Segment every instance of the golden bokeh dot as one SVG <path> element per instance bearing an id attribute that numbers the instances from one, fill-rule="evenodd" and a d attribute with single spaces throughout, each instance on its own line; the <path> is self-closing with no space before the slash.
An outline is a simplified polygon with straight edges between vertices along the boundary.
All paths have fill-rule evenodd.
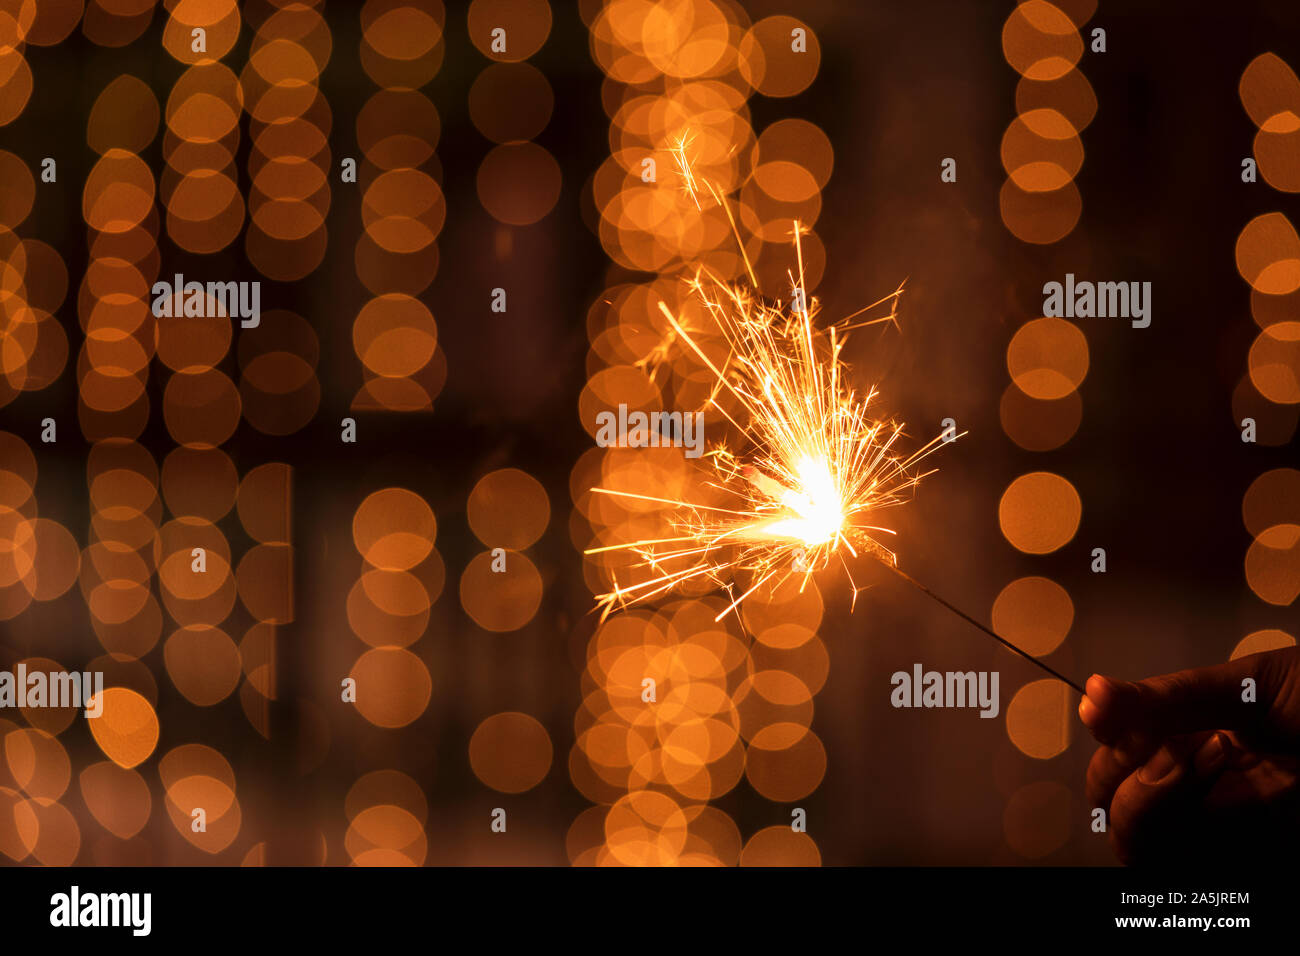
<path id="1" fill-rule="evenodd" d="M 1238 92 L 1244 108 L 1256 126 L 1263 128 L 1281 110 L 1289 108 L 1300 112 L 1300 79 L 1292 68 L 1275 53 L 1269 52 L 1258 56 L 1245 67 L 1238 88 Z"/>
<path id="2" fill-rule="evenodd" d="M 1249 221 L 1239 235 L 1235 250 L 1238 273 L 1256 290 L 1267 295 L 1286 295 L 1300 288 L 1300 236 L 1288 218 L 1280 212 L 1264 213 Z"/>
<path id="3" fill-rule="evenodd" d="M 172 514 L 200 517 L 212 522 L 220 521 L 235 504 L 239 479 L 232 459 L 222 449 L 181 446 L 175 449 L 164 460 L 161 473 L 161 492 Z"/>
<path id="4" fill-rule="evenodd" d="M 540 604 L 543 588 L 542 578 L 533 562 L 524 554 L 506 550 L 494 556 L 492 552 L 483 552 L 473 558 L 460 579 L 459 593 L 462 606 L 468 615 L 483 629 L 495 632 L 516 631 L 533 619 Z M 504 563 L 504 570 L 493 570 L 494 563 L 499 569 Z"/>
<path id="5" fill-rule="evenodd" d="M 36 13 L 25 41 L 38 46 L 53 46 L 65 40 L 81 19 L 85 4 L 84 0 L 47 0 L 38 4 L 31 3 Z"/>
<path id="6" fill-rule="evenodd" d="M 358 552 L 372 565 L 384 570 L 408 570 L 423 561 L 432 550 L 437 530 L 437 524 L 433 512 L 422 498 L 409 490 L 394 487 L 372 493 L 358 507 L 352 522 L 353 540 Z"/>
<path id="7" fill-rule="evenodd" d="M 1258 597 L 1271 604 L 1285 606 L 1292 604 L 1300 594 L 1300 524 L 1276 524 L 1261 532 L 1250 545 L 1245 558 L 1245 573 L 1248 584 Z"/>
<path id="8" fill-rule="evenodd" d="M 27 572 L 23 576 L 23 585 L 37 601 L 52 601 L 67 592 L 76 581 L 80 572 L 81 554 L 73 534 L 57 522 L 49 519 L 38 518 L 25 524 L 16 536 L 16 540 L 26 541 L 29 533 L 32 552 L 30 565 L 26 565 Z"/>
<path id="9" fill-rule="evenodd" d="M 1231 653 L 1229 659 L 1234 660 L 1244 656 L 1292 647 L 1296 646 L 1297 642 L 1294 636 L 1279 629 L 1263 629 L 1250 633 L 1241 639 Z"/>
<path id="10" fill-rule="evenodd" d="M 832 144 L 824 131 L 814 123 L 799 118 L 788 118 L 774 122 L 766 127 L 758 138 L 753 151 L 753 166 L 757 168 L 764 163 L 776 161 L 794 162 L 810 172 L 819 190 L 827 185 L 834 165 L 834 153 Z"/>
<path id="11" fill-rule="evenodd" d="M 1083 72 L 1078 69 L 1074 69 L 1052 80 L 1035 80 L 1028 77 L 1022 77 L 1016 88 L 1016 110 L 1022 114 L 1036 109 L 1051 108 L 1063 114 L 1077 131 L 1081 132 L 1091 123 L 1097 112 L 1098 104 L 1095 92 Z"/>
<path id="12" fill-rule="evenodd" d="M 1292 468 L 1276 468 L 1259 475 L 1251 484 L 1243 497 L 1242 511 L 1245 527 L 1253 535 L 1258 535 L 1273 525 L 1286 523 L 1300 524 L 1300 471 Z"/>
<path id="13" fill-rule="evenodd" d="M 35 846 L 39 835 L 39 824 L 28 800 L 11 788 L 0 786 L 0 851 L 14 861 L 21 861 L 27 858 Z"/>
<path id="14" fill-rule="evenodd" d="M 467 506 L 467 518 L 472 531 L 484 545 L 518 551 L 528 547 L 538 540 L 549 522 L 550 506 L 548 497 L 542 484 L 524 471 L 512 467 L 491 472 L 477 482 L 470 494 Z"/>
<path id="15" fill-rule="evenodd" d="M 1068 686 L 1056 679 L 1044 679 L 1025 684 L 1013 697 L 1006 709 L 1006 731 L 1012 743 L 1025 755 L 1038 759 L 1049 759 L 1063 752 L 1069 745 L 1074 708 L 1071 703 Z"/>
<path id="16" fill-rule="evenodd" d="M 70 782 L 71 766 L 67 752 L 56 737 L 40 729 L 26 728 L 11 731 L 3 736 L 3 752 L 9 772 L 16 784 L 32 798 L 55 800 L 62 798 Z"/>
<path id="17" fill-rule="evenodd" d="M 1073 179 L 1060 188 L 1048 191 L 1029 191 L 1022 188 L 1012 179 L 1007 178 L 998 196 L 1003 223 L 1011 233 L 1024 242 L 1042 245 L 1055 243 L 1070 233 L 1078 223 L 1082 210 L 1082 196 Z"/>
<path id="18" fill-rule="evenodd" d="M 350 821 L 367 807 L 384 804 L 400 807 L 416 818 L 422 826 L 428 820 L 428 801 L 420 785 L 408 775 L 396 770 L 381 770 L 368 773 L 357 780 L 349 790 L 345 800 L 345 813 Z"/>
<path id="19" fill-rule="evenodd" d="M 1078 391 L 1072 390 L 1060 399 L 1049 401 L 1032 398 L 1024 393 L 1013 381 L 1005 389 L 999 405 L 1000 422 L 1006 435 L 1022 448 L 1031 451 L 1048 451 L 1062 446 L 1074 436 L 1082 420 L 1083 401 Z"/>
<path id="20" fill-rule="evenodd" d="M 74 720 L 83 715 L 83 709 L 80 705 L 66 706 L 59 706 L 53 685 L 48 685 L 46 691 L 47 697 L 42 701 L 40 706 L 31 706 L 32 702 L 29 697 L 28 706 L 21 706 L 19 710 L 25 720 L 34 728 L 51 735 L 56 736 L 68 728 Z M 23 662 L 29 675 L 35 673 L 55 674 L 68 671 L 65 667 L 57 661 L 46 658 L 28 658 Z M 83 683 L 82 694 L 90 693 L 91 688 Z"/>
<path id="21" fill-rule="evenodd" d="M 468 25 L 471 42 L 485 55 L 495 60 L 514 62 L 526 59 L 541 49 L 551 31 L 552 15 L 548 0 L 472 0 L 468 14 Z"/>
<path id="22" fill-rule="evenodd" d="M 1248 364 L 1251 381 L 1262 396 L 1275 404 L 1294 405 L 1300 402 L 1300 321 L 1277 322 L 1260 331 L 1248 354 Z"/>
<path id="23" fill-rule="evenodd" d="M 1078 530 L 1081 518 L 1081 500 L 1077 491 L 1067 479 L 1050 472 L 1034 472 L 1017 477 L 1005 491 L 999 503 L 999 524 L 1006 539 L 1020 551 L 1033 554 L 1044 554 L 1058 550 L 1070 541 Z"/>
<path id="24" fill-rule="evenodd" d="M 261 543 L 283 543 L 288 541 L 291 506 L 291 469 L 283 463 L 271 462 L 256 467 L 245 473 L 237 488 L 236 508 L 241 524 L 250 537 Z"/>
<path id="25" fill-rule="evenodd" d="M 427 838 L 420 820 L 403 808 L 379 803 L 360 811 L 350 822 L 344 841 L 346 850 L 354 865 L 361 866 L 422 866 L 427 853 Z"/>
<path id="26" fill-rule="evenodd" d="M 1010 15 L 1004 25 L 1002 33 L 1002 46 L 1007 62 L 1019 73 L 1033 80 L 1048 81 L 1058 79 L 1072 70 L 1084 52 L 1084 44 L 1076 25 L 1061 9 L 1045 0 L 1023 0 Z"/>
<path id="27" fill-rule="evenodd" d="M 437 326 L 434 317 L 422 303 L 406 295 L 388 294 L 370 300 L 361 310 L 353 326 L 354 351 L 367 369 L 377 375 L 389 378 L 401 378 L 415 374 L 427 365 L 437 350 Z"/>
<path id="28" fill-rule="evenodd" d="M 47 798 L 35 798 L 29 803 L 36 817 L 39 834 L 36 844 L 32 851 L 33 856 L 45 866 L 71 866 L 80 852 L 81 842 L 80 828 L 71 812 L 61 804 Z"/>
<path id="29" fill-rule="evenodd" d="M 239 831 L 242 821 L 242 811 L 232 781 L 197 773 L 175 779 L 166 784 L 164 806 L 174 827 L 186 840 L 200 849 L 211 854 L 219 853 L 232 843 Z M 203 810 L 206 829 L 196 831 L 193 827 L 195 809 Z"/>
<path id="30" fill-rule="evenodd" d="M 527 63 L 494 63 L 479 74 L 469 92 L 468 103 L 471 120 L 484 136 L 496 143 L 503 143 L 534 139 L 550 121 L 554 104 L 554 95 L 544 73 Z"/>
<path id="31" fill-rule="evenodd" d="M 369 649 L 358 658 L 349 674 L 356 686 L 356 708 L 366 720 L 380 727 L 391 728 L 406 726 L 418 718 L 425 710 L 431 697 L 432 681 L 428 670 L 418 656 L 404 649 L 391 647 Z"/>
<path id="32" fill-rule="evenodd" d="M 813 30 L 801 21 L 789 16 L 778 15 L 765 18 L 754 24 L 741 39 L 739 48 L 741 73 L 745 80 L 760 93 L 769 97 L 791 97 L 806 90 L 816 77 L 820 63 L 820 44 Z"/>
<path id="33" fill-rule="evenodd" d="M 778 825 L 765 828 L 755 833 L 745 844 L 740 854 L 739 865 L 745 867 L 816 867 L 821 865 L 821 854 L 814 840 L 805 832 L 796 832 L 789 826 Z"/>
<path id="34" fill-rule="evenodd" d="M 352 630 L 360 639 L 374 647 L 389 646 L 408 646 L 423 636 L 428 624 L 433 597 L 422 580 L 409 572 L 372 570 L 362 574 L 350 590 L 347 600 L 347 616 Z M 426 561 L 422 568 L 429 568 L 435 572 L 437 588 L 441 589 L 443 569 L 439 561 Z"/>
<path id="35" fill-rule="evenodd" d="M 138 771 L 122 767 L 110 761 L 101 761 L 85 767 L 78 777 L 83 800 L 97 822 L 120 840 L 128 840 L 142 830 L 147 823 L 152 811 L 152 798 L 149 786 Z"/>
<path id="36" fill-rule="evenodd" d="M 530 142 L 517 142 L 495 146 L 485 157 L 479 167 L 476 181 L 478 195 L 483 206 L 495 219 L 507 225 L 524 226 L 538 222 L 553 209 L 560 196 L 562 177 L 560 166 L 550 152 L 540 145 Z"/>
<path id="37" fill-rule="evenodd" d="M 1001 636 L 1033 655 L 1040 656 L 1052 652 L 1065 640 L 1073 621 L 1074 608 L 1068 592 L 1057 583 L 1046 578 L 1034 576 L 1021 578 L 1011 582 L 1000 592 L 994 603 L 991 616 L 993 629 Z"/>
<path id="38" fill-rule="evenodd" d="M 1052 108 L 1037 108 L 1018 115 L 1007 128 L 1001 144 L 1001 157 L 1004 168 L 1014 183 L 1026 192 L 1048 192 L 1062 188 L 1075 177 L 1083 163 L 1084 150 L 1076 129 L 1064 114 Z"/>
<path id="39" fill-rule="evenodd" d="M 146 698 L 136 691 L 123 687 L 107 687 L 102 693 L 91 698 L 89 709 L 93 711 L 102 705 L 102 713 L 97 717 L 88 718 L 91 733 L 101 750 L 116 764 L 129 769 L 141 763 L 151 755 L 158 742 L 160 730 L 158 719 L 153 707 Z"/>
<path id="40" fill-rule="evenodd" d="M 623 865 L 667 865 L 675 862 L 686 844 L 688 820 L 680 805 L 669 795 L 655 791 L 638 788 L 622 796 L 614 802 L 604 820 L 606 847 L 617 862 Z"/>
<path id="41" fill-rule="evenodd" d="M 534 717 L 518 712 L 503 712 L 484 719 L 473 733 L 468 748 L 470 764 L 476 776 L 487 786 L 505 793 L 519 793 L 533 788 L 544 779 L 552 764 L 553 748 L 548 732 Z"/>
<path id="42" fill-rule="evenodd" d="M 156 135 L 160 118 L 160 109 L 156 96 L 145 82 L 129 74 L 122 74 L 112 81 L 99 93 L 87 120 L 87 142 L 95 152 L 102 154 L 117 147 L 137 154 L 145 149 Z"/>
<path id="43" fill-rule="evenodd" d="M 1089 362 L 1087 341 L 1079 327 L 1064 319 L 1049 317 L 1031 320 L 1019 328 L 1007 347 L 1007 366 L 1014 383 L 1029 397 L 1046 401 L 1059 400 L 1078 388 L 1087 373 Z"/>
<path id="44" fill-rule="evenodd" d="M 773 802 L 788 802 L 804 798 L 819 786 L 826 771 L 827 761 L 826 751 L 817 734 L 803 726 L 792 723 L 779 723 L 767 727 L 752 740 L 746 757 L 745 774 L 751 785 L 760 795 Z M 772 747 L 763 746 L 771 741 Z"/>
<path id="45" fill-rule="evenodd" d="M 170 636 L 164 646 L 164 661 L 169 676 L 176 687 L 190 702 L 199 706 L 210 706 L 220 702 L 234 692 L 242 675 L 242 664 L 237 645 L 222 629 L 203 624 L 181 627 Z"/>

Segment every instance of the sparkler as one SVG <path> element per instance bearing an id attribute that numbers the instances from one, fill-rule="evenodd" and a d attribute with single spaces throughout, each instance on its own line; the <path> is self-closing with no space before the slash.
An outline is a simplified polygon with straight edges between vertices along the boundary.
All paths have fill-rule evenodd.
<path id="1" fill-rule="evenodd" d="M 842 352 L 852 330 L 895 320 L 901 289 L 839 321 L 822 327 L 815 321 L 821 304 L 806 293 L 800 223 L 792 224 L 797 273 L 790 273 L 791 299 L 788 304 L 763 298 L 728 204 L 711 183 L 696 176 L 686 154 L 691 139 L 684 135 L 673 150 L 684 188 L 699 207 L 701 184 L 725 211 L 735 232 L 750 285 L 727 282 L 701 267 L 687 280 L 690 291 L 720 334 L 728 354 L 724 361 L 713 360 L 681 317 L 662 301 L 657 305 L 675 335 L 713 375 L 708 403 L 737 429 L 742 439 L 739 454 L 719 444 L 706 455 L 711 470 L 702 482 L 709 492 L 689 501 L 603 487 L 592 488 L 594 493 L 663 506 L 671 512 L 666 536 L 592 548 L 584 553 L 625 552 L 638 556 L 644 579 L 621 585 L 615 575 L 611 590 L 596 597 L 603 616 L 702 580 L 726 591 L 731 600 L 715 619 L 720 620 L 761 589 L 774 590 L 793 580 L 802 592 L 813 574 L 838 561 L 849 580 L 855 607 L 858 591 L 847 559 L 869 554 L 935 601 L 1082 694 L 1080 686 L 988 628 L 900 570 L 894 552 L 883 543 L 896 532 L 878 523 L 880 513 L 907 500 L 919 481 L 933 473 L 917 466 L 943 443 L 940 435 L 909 453 L 901 450 L 905 425 L 875 417 L 876 388 L 860 393 L 849 384 Z M 654 351 L 661 360 L 667 348 Z"/>

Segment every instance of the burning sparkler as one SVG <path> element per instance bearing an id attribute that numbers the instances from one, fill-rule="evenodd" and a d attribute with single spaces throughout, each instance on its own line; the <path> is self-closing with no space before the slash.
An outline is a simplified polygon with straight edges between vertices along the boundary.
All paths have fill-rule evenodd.
<path id="1" fill-rule="evenodd" d="M 902 286 L 883 299 L 835 323 L 818 327 L 820 303 L 806 293 L 800 223 L 793 223 L 795 262 L 789 303 L 767 301 L 755 291 L 757 281 L 727 203 L 712 184 L 696 177 L 687 156 L 689 136 L 681 137 L 673 151 L 684 187 L 699 207 L 701 185 L 725 210 L 736 236 L 751 286 L 727 282 L 701 267 L 687 282 L 691 293 L 720 333 L 728 356 L 716 363 L 665 301 L 658 306 L 676 336 L 714 376 L 708 403 L 740 432 L 739 454 L 719 445 L 709 452 L 708 501 L 656 497 L 625 490 L 597 487 L 595 493 L 664 506 L 671 511 L 667 535 L 593 548 L 585 553 L 624 552 L 638 556 L 644 579 L 623 584 L 614 578 L 612 589 L 596 598 L 603 615 L 704 579 L 733 598 L 715 618 L 719 620 L 761 589 L 774 590 L 793 578 L 802 590 L 814 573 L 838 560 L 849 579 L 855 604 L 858 591 L 847 560 L 865 551 L 956 614 L 1081 692 L 1079 686 L 990 630 L 899 570 L 894 552 L 884 543 L 896 532 L 878 523 L 882 512 L 902 502 L 929 472 L 918 472 L 918 464 L 941 445 L 942 435 L 909 452 L 903 451 L 904 425 L 874 416 L 877 390 L 857 391 L 849 384 L 843 350 L 851 330 L 894 320 Z"/>
<path id="2" fill-rule="evenodd" d="M 814 321 L 820 304 L 803 295 L 801 268 L 791 309 L 765 302 L 750 289 L 726 283 L 702 269 L 690 281 L 690 289 L 720 330 L 730 354 L 723 365 L 716 364 L 665 302 L 658 305 L 676 335 L 712 373 L 714 380 L 709 404 L 741 432 L 742 455 L 718 446 L 707 455 L 713 470 L 706 484 L 721 493 L 722 505 L 662 498 L 609 488 L 595 488 L 594 492 L 671 507 L 673 535 L 592 549 L 589 553 L 623 550 L 639 554 L 651 575 L 636 584 L 618 585 L 598 599 L 606 613 L 619 606 L 647 600 L 701 576 L 732 592 L 738 571 L 751 580 L 718 617 L 732 612 L 752 593 L 799 576 L 802 587 L 813 573 L 835 560 L 867 551 L 892 564 L 895 556 L 883 542 L 893 531 L 876 523 L 879 512 L 902 501 L 923 475 L 914 466 L 939 445 L 938 437 L 910 455 L 898 451 L 904 425 L 874 419 L 870 412 L 878 392 L 856 393 L 846 382 L 842 350 L 851 328 L 893 320 L 900 289 L 875 306 L 891 305 L 888 315 L 852 324 L 841 322 L 819 331 Z M 730 412 L 723 393 L 739 406 Z M 795 249 L 801 249 L 796 226 Z"/>

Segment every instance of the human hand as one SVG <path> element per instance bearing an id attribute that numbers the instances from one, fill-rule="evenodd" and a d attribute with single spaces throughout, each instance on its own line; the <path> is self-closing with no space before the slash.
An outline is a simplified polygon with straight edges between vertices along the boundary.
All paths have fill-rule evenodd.
<path id="1" fill-rule="evenodd" d="M 1088 806 L 1106 808 L 1111 844 L 1123 863 L 1235 861 L 1300 845 L 1300 648 L 1294 647 L 1244 657 L 1222 664 L 1130 682 L 1094 675 L 1088 680 L 1078 715 L 1100 744 L 1087 770 Z"/>

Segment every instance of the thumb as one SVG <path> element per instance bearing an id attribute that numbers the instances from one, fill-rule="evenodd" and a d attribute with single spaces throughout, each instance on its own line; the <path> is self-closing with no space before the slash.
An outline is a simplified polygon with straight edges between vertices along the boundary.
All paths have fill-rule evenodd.
<path id="1" fill-rule="evenodd" d="M 1121 681 L 1096 675 L 1089 679 L 1079 713 L 1083 721 L 1100 741 L 1122 746 L 1126 740 L 1160 740 L 1173 735 L 1220 728 L 1235 730 L 1292 749 L 1300 745 L 1300 646 L 1241 657 L 1223 664 L 1181 671 L 1134 682 Z"/>

